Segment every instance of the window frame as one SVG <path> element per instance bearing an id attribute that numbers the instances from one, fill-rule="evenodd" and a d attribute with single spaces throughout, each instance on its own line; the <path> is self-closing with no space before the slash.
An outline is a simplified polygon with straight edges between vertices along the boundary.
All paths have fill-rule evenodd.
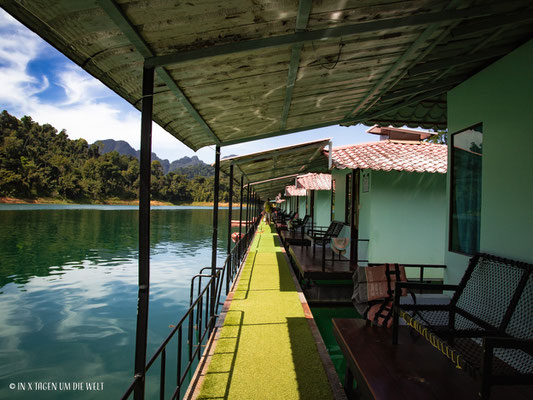
<path id="1" fill-rule="evenodd" d="M 449 155 L 449 170 L 450 174 L 449 205 L 448 232 L 448 251 L 452 253 L 458 254 L 470 257 L 479 252 L 480 250 L 480 242 L 472 254 L 456 249 L 452 248 L 453 242 L 454 244 L 453 237 L 454 231 L 453 226 L 454 212 L 455 187 L 454 183 L 456 178 L 454 159 L 454 136 L 469 130 L 475 130 L 480 127 L 482 129 L 477 131 L 483 135 L 483 122 L 479 122 L 450 134 Z M 479 226 L 479 232 L 481 229 L 481 219 L 480 217 Z M 482 174 L 483 170 L 481 166 L 481 175 L 480 179 L 482 179 Z M 480 196 L 482 196 L 482 188 L 481 190 Z M 480 204 L 480 213 L 481 211 L 481 202 Z"/>

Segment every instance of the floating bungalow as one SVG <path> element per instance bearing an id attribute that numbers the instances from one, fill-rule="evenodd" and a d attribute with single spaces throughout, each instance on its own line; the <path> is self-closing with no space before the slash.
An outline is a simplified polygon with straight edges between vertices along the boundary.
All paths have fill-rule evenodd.
<path id="1" fill-rule="evenodd" d="M 144 399 L 149 385 L 156 385 L 161 398 L 280 398 L 341 399 L 354 396 L 353 376 L 362 397 L 382 399 L 403 398 L 530 398 L 533 378 L 533 318 L 531 314 L 533 298 L 533 210 L 533 164 L 528 143 L 532 124 L 533 4 L 524 0 L 459 2 L 425 1 L 261 1 L 197 2 L 108 0 L 86 1 L 0 1 L 2 8 L 142 112 L 139 224 L 139 282 L 135 359 L 130 386 L 124 388 L 123 398 Z M 381 262 L 432 262 L 446 265 L 440 290 L 455 290 L 453 304 L 443 312 L 451 312 L 438 330 L 402 310 L 395 297 L 394 322 L 402 315 L 420 332 L 415 341 L 405 327 L 377 328 L 356 319 L 333 319 L 333 329 L 347 364 L 342 388 L 314 319 L 275 229 L 259 222 L 260 204 L 295 184 L 294 177 L 311 172 L 327 173 L 331 166 L 322 152 L 329 140 L 220 161 L 220 147 L 335 125 L 350 126 L 360 124 L 431 129 L 447 132 L 448 175 L 439 170 L 418 172 L 360 164 L 347 148 L 327 151 L 337 163 L 332 173 L 335 191 L 333 218 L 349 219 L 351 244 L 369 234 L 368 258 Z M 228 241 L 226 263 L 217 266 L 218 199 L 215 195 L 212 264 L 198 273 L 189 309 L 154 354 L 147 354 L 148 315 L 150 294 L 150 158 L 153 121 L 193 150 L 215 146 L 215 193 L 221 169 L 241 188 L 240 220 L 249 221 L 235 247 Z M 390 230 L 373 230 L 383 224 L 400 225 L 402 237 L 418 250 L 413 255 Z M 341 193 L 350 172 L 351 189 L 359 185 L 360 200 Z M 364 149 L 369 152 L 392 148 L 395 137 Z M 434 218 L 427 227 L 416 212 L 432 208 Z M 373 214 L 375 204 L 389 204 L 396 212 Z M 400 196 L 389 196 L 386 188 L 414 188 Z M 197 370 L 186 394 L 187 377 Z M 349 259 L 359 260 L 352 244 Z M 476 356 L 461 349 L 465 341 Z M 420 149 L 432 147 L 424 144 L 405 144 Z M 328 200 L 315 192 L 317 204 Z M 429 188 L 425 196 L 419 186 Z M 373 205 L 364 208 L 368 197 Z"/>
<path id="2" fill-rule="evenodd" d="M 441 268 L 444 264 L 446 212 L 447 145 L 424 142 L 432 133 L 407 129 L 374 127 L 367 131 L 381 136 L 381 141 L 333 148 L 331 156 L 333 161 L 332 175 L 335 185 L 333 219 L 343 221 L 349 225 L 348 233 L 351 238 L 348 248 L 354 263 L 363 260 L 371 264 L 395 263 Z M 358 243 L 357 248 L 351 251 L 351 243 Z"/>

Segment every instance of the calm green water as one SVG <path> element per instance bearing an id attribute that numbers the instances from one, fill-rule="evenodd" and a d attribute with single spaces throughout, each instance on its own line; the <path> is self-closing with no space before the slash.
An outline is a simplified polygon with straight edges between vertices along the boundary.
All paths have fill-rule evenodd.
<path id="1" fill-rule="evenodd" d="M 326 346 L 328 352 L 342 385 L 344 385 L 344 381 L 346 368 L 346 361 L 334 336 L 332 320 L 334 318 L 362 318 L 355 309 L 354 307 L 317 307 L 319 306 L 310 308 L 318 328 Z"/>
<path id="2" fill-rule="evenodd" d="M 133 370 L 137 290 L 137 262 L 138 220 L 136 207 L 98 206 L 26 206 L 0 205 L 0 399 L 110 399 L 120 397 L 131 381 Z M 203 266 L 209 266 L 211 257 L 212 213 L 210 209 L 196 207 L 155 207 L 151 213 L 151 295 L 148 346 L 149 357 L 188 307 L 190 279 Z M 103 391 L 72 390 L 35 391 L 35 382 L 51 383 L 102 382 Z M 219 247 L 219 266 L 223 264 L 226 242 L 227 210 L 220 210 Z M 28 383 L 33 383 L 33 391 L 28 391 Z M 21 390 L 21 383 L 26 385 L 27 391 Z M 10 384 L 16 384 L 15 389 L 10 389 Z"/>

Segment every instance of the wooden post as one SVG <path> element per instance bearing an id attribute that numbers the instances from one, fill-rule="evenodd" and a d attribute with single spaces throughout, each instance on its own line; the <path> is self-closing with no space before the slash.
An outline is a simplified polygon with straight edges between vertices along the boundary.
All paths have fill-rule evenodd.
<path id="1" fill-rule="evenodd" d="M 135 377 L 139 379 L 134 391 L 134 400 L 144 400 L 145 388 L 145 374 L 148 322 L 149 298 L 150 256 L 150 195 L 151 173 L 151 146 L 154 78 L 154 68 L 143 68 L 142 98 L 141 135 L 139 207 L 139 253 L 138 276 L 138 298 L 135 355 Z"/>

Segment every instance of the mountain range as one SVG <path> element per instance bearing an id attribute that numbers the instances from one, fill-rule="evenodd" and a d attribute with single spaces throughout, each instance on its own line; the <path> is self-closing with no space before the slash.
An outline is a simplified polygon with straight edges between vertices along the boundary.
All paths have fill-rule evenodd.
<path id="1" fill-rule="evenodd" d="M 162 159 L 157 156 L 157 154 L 152 152 L 151 161 L 159 161 L 165 175 L 171 172 L 181 173 L 190 177 L 198 175 L 205 176 L 211 176 L 214 174 L 213 167 L 205 163 L 196 156 L 189 157 L 185 156 L 171 162 L 167 159 Z M 121 140 L 105 139 L 107 140 L 99 140 L 94 143 L 95 145 L 99 146 L 101 155 L 112 151 L 116 151 L 122 155 L 133 156 L 140 160 L 140 150 L 136 150 L 125 141 Z"/>

